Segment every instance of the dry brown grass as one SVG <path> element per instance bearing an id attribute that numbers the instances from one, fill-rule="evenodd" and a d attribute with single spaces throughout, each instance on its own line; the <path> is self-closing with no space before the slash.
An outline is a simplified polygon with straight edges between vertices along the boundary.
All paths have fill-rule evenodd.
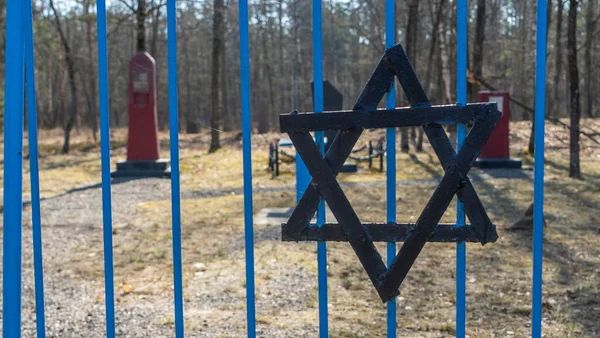
<path id="1" fill-rule="evenodd" d="M 600 332 L 600 228 L 596 209 L 600 206 L 600 159 L 597 147 L 585 142 L 582 161 L 583 180 L 568 179 L 566 149 L 552 138 L 547 157 L 546 210 L 548 226 L 545 230 L 544 275 L 544 332 L 547 337 L 590 337 Z M 532 201 L 532 182 L 525 179 L 492 179 L 475 185 L 492 219 L 498 226 L 500 237 L 499 242 L 483 247 L 469 243 L 467 274 L 468 332 L 471 337 L 510 336 L 529 336 L 531 309 L 531 235 L 525 232 L 506 231 Z M 243 332 L 245 284 L 243 242 L 243 197 L 238 194 L 213 198 L 182 201 L 184 280 L 188 326 L 191 330 L 202 325 L 194 317 L 210 321 L 230 321 Z M 257 309 L 257 325 L 294 331 L 317 326 L 316 252 L 314 243 L 284 243 L 261 235 L 278 232 L 277 228 L 261 226 L 255 228 L 257 235 L 255 250 Z M 126 224 L 116 225 L 114 233 L 115 269 L 120 302 L 135 302 L 138 296 L 164 295 L 172 292 L 170 201 L 140 202 L 134 217 Z M 427 244 L 401 288 L 401 295 L 398 299 L 398 328 L 400 336 L 454 336 L 454 282 L 455 246 L 447 244 Z M 330 317 L 331 337 L 384 336 L 385 310 L 353 252 L 346 243 L 328 244 Z M 181 141 L 182 190 L 197 190 L 242 186 L 241 151 L 234 133 L 224 135 L 225 148 L 216 153 L 207 155 L 207 135 L 183 135 Z M 41 171 L 43 195 L 47 196 L 99 181 L 100 173 L 97 144 L 69 155 L 57 155 L 52 146 L 42 147 Z M 253 185 L 258 186 L 293 185 L 293 165 L 283 165 L 281 177 L 273 179 L 266 169 L 268 142 L 277 139 L 279 135 L 256 136 L 253 154 Z M 346 189 L 347 194 L 363 221 L 383 221 L 385 213 L 385 190 L 382 186 L 366 189 Z M 398 180 L 434 177 L 441 174 L 437 159 L 429 151 L 414 155 L 398 154 Z M 398 221 L 415 221 L 433 191 L 434 185 L 404 186 L 398 189 Z M 82 254 L 68 263 L 82 283 L 102 280 L 102 266 L 88 264 L 84 257 L 103 254 L 82 246 Z M 294 191 L 259 194 L 254 196 L 255 212 L 265 207 L 293 207 Z M 527 123 L 514 124 L 512 153 L 530 166 L 532 160 L 523 153 L 527 132 Z M 340 181 L 364 181 L 385 180 L 385 174 L 367 170 L 363 167 L 357 175 L 340 175 Z M 215 303 L 197 304 L 192 299 L 216 294 L 225 299 Z M 117 145 L 124 144 L 123 131 L 117 131 L 113 136 Z M 112 161 L 126 156 L 122 147 L 114 150 Z M 551 134 L 563 140 L 565 132 L 550 126 Z M 454 210 L 452 206 L 444 216 L 444 221 L 453 222 Z M 167 154 L 166 134 L 161 133 L 163 154 Z M 75 141 L 85 143 L 85 135 L 77 135 Z M 290 288 L 302 288 L 298 294 L 286 292 Z M 293 306 L 279 303 L 293 298 Z M 172 325 L 171 318 L 163 318 L 164 325 Z M 383 245 L 379 245 L 380 252 L 385 252 Z"/>
<path id="2" fill-rule="evenodd" d="M 72 138 L 71 153 L 66 155 L 61 154 L 62 140 L 60 132 L 56 130 L 40 132 L 40 173 L 42 197 L 49 197 L 79 187 L 98 183 L 101 177 L 99 143 L 93 141 L 90 133 L 82 131 L 75 132 Z M 180 134 L 180 164 L 182 189 L 195 190 L 239 187 L 243 185 L 241 145 L 236 132 L 222 133 L 221 140 L 224 148 L 214 153 L 208 154 L 209 133 L 193 135 Z M 253 136 L 253 186 L 260 187 L 291 185 L 295 184 L 294 164 L 284 162 L 281 166 L 281 176 L 274 178 L 267 169 L 268 155 L 268 143 L 286 136 L 278 134 Z M 428 152 L 416 154 L 397 154 L 397 166 L 402 169 L 397 175 L 399 180 L 426 178 L 441 175 L 441 169 L 436 164 L 437 159 Z M 126 159 L 126 129 L 116 129 L 111 132 L 111 168 L 115 169 L 117 161 Z M 378 180 L 385 180 L 385 174 L 377 170 L 379 164 L 375 163 L 373 169 L 369 170 L 366 163 L 359 163 L 359 173 L 351 175 L 345 174 L 340 175 L 340 182 L 360 182 Z M 161 131 L 160 136 L 162 157 L 169 157 L 169 134 Z M 29 196 L 29 170 L 28 151 L 26 150 L 24 190 L 25 197 Z M 383 135 L 377 132 L 366 132 L 358 144 L 365 144 L 371 139 L 377 139 Z"/>
<path id="3" fill-rule="evenodd" d="M 530 311 L 531 238 L 526 234 L 506 232 L 508 225 L 515 220 L 517 210 L 524 210 L 531 199 L 531 186 L 517 181 L 505 181 L 477 187 L 492 218 L 498 224 L 501 237 L 497 243 L 484 247 L 468 244 L 468 276 L 469 332 L 474 336 L 507 335 L 510 330 L 517 336 L 528 335 Z M 561 180 L 549 183 L 547 211 L 550 224 L 546 231 L 544 307 L 546 320 L 545 329 L 550 337 L 589 336 L 590 330 L 597 329 L 597 312 L 600 307 L 598 276 L 600 261 L 597 222 L 593 221 L 593 210 L 569 196 L 570 187 L 577 185 L 580 191 L 595 190 L 597 196 L 598 188 L 585 183 Z M 226 196 L 212 199 L 184 201 L 183 210 L 185 285 L 194 279 L 194 264 L 201 261 L 207 268 L 200 282 L 206 292 L 225 293 L 243 301 L 244 289 L 241 237 L 242 225 L 241 196 Z M 407 335 L 431 332 L 453 335 L 454 301 L 454 245 L 429 244 L 417 261 L 402 288 L 402 294 L 398 301 L 399 330 Z M 120 229 L 115 234 L 115 264 L 118 282 L 134 286 L 133 294 L 166 293 L 170 284 L 170 251 L 169 202 L 151 202 L 138 206 L 139 213 L 131 226 L 131 231 Z M 367 277 L 350 248 L 344 243 L 328 244 L 330 311 L 332 331 L 342 337 L 351 331 L 359 336 L 383 334 L 385 311 Z M 287 271 L 303 269 L 316 278 L 316 263 L 315 246 L 309 243 L 297 244 L 268 240 L 256 242 L 257 294 L 267 299 L 286 296 L 271 291 L 273 282 L 280 288 L 291 282 Z M 290 329 L 315 324 L 317 308 L 315 286 L 313 282 L 311 294 L 302 300 L 306 312 L 291 319 L 289 313 L 265 300 L 263 306 L 258 308 L 258 325 L 285 325 Z M 378 221 L 384 213 L 384 189 L 376 188 L 367 192 L 351 189 L 347 192 L 362 219 Z M 399 191 L 399 219 L 410 220 L 417 216 L 433 186 L 423 187 L 405 187 Z M 256 208 L 293 205 L 293 195 L 289 193 L 272 193 L 256 196 Z M 445 221 L 453 221 L 453 209 L 445 215 Z M 94 275 L 102 278 L 101 267 L 97 267 Z M 224 309 L 216 306 L 214 316 Z"/>
<path id="4" fill-rule="evenodd" d="M 598 186 L 565 179 L 548 184 L 547 209 L 550 225 L 546 230 L 544 306 L 545 331 L 550 337 L 585 336 L 598 329 L 598 312 L 600 308 L 599 280 L 600 252 L 598 248 L 598 228 L 591 205 L 585 206 L 569 194 L 574 189 L 595 193 L 594 203 L 598 205 Z M 492 218 L 498 225 L 501 238 L 497 243 L 484 247 L 468 244 L 468 330 L 473 336 L 508 335 L 525 336 L 529 333 L 531 272 L 531 237 L 525 233 L 514 233 L 505 231 L 531 200 L 531 185 L 516 181 L 492 181 L 489 186 L 477 186 Z M 434 333 L 453 335 L 454 301 L 454 245 L 429 244 L 416 262 L 401 290 L 402 294 L 398 302 L 399 330 L 406 335 Z M 187 201 L 182 208 L 197 211 L 184 214 L 184 256 L 188 266 L 201 261 L 218 275 L 242 276 L 241 248 L 232 246 L 231 238 L 239 239 L 242 221 L 241 210 L 231 209 L 231 205 L 242 205 L 241 196 L 229 196 L 201 201 Z M 330 312 L 332 330 L 342 336 L 352 331 L 358 335 L 383 335 L 385 310 L 351 249 L 344 243 L 328 244 Z M 315 245 L 286 243 L 271 240 L 256 242 L 257 293 L 270 297 L 269 282 L 285 285 L 290 279 L 282 271 L 304 269 L 316 278 Z M 314 292 L 304 300 L 307 313 L 292 320 L 276 306 L 266 306 L 258 309 L 259 314 L 269 321 L 259 321 L 257 325 L 286 325 L 291 328 L 308 325 L 316 320 L 317 305 Z M 375 221 L 380 220 L 384 214 L 384 189 L 376 188 L 367 192 L 351 189 L 347 192 L 362 219 Z M 417 216 L 433 187 L 405 187 L 399 191 L 399 219 L 410 220 Z M 256 196 L 256 207 L 293 205 L 293 195 L 279 193 Z M 169 249 L 170 241 L 160 241 L 161 235 L 150 236 L 146 234 L 131 241 L 161 252 Z M 156 220 L 159 214 L 168 214 L 169 204 L 160 202 L 145 206 L 140 219 Z M 245 283 L 238 283 L 213 290 L 217 292 L 234 293 L 243 298 Z M 445 215 L 445 221 L 453 221 L 453 209 Z M 156 264 L 155 255 L 142 254 L 151 261 Z M 160 259 L 165 266 L 169 267 L 169 258 Z M 273 259 L 277 262 L 276 268 L 271 267 Z M 166 226 L 161 232 L 169 233 Z M 384 247 L 379 245 L 380 252 L 384 252 Z M 188 274 L 186 280 L 194 277 Z"/>

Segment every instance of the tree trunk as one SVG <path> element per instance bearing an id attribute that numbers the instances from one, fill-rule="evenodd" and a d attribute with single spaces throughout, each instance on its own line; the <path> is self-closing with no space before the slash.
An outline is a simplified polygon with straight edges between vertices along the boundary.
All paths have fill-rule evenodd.
<path id="1" fill-rule="evenodd" d="M 64 76 L 63 63 L 59 61 L 61 60 L 62 48 L 62 43 L 60 39 L 58 39 L 56 45 L 57 60 L 56 65 L 55 82 L 58 86 L 56 100 L 54 100 L 53 108 L 54 114 L 51 125 L 53 129 L 59 126 L 64 127 L 64 108 L 66 96 L 65 92 L 64 83 Z"/>
<path id="2" fill-rule="evenodd" d="M 70 144 L 70 134 L 76 122 L 77 110 L 77 86 L 75 80 L 75 65 L 70 46 L 62 28 L 58 13 L 52 0 L 50 0 L 49 3 L 55 18 L 55 23 L 65 54 L 65 60 L 71 93 L 71 102 L 69 112 L 69 114 L 64 121 L 64 141 L 62 151 L 65 154 L 69 152 Z"/>
<path id="3" fill-rule="evenodd" d="M 443 104 L 451 104 L 453 100 L 452 91 L 452 81 L 450 71 L 450 59 L 448 49 L 448 43 L 445 35 L 446 29 L 444 24 L 442 20 L 438 33 L 440 38 L 440 65 L 441 79 L 443 84 L 442 88 Z"/>
<path id="4" fill-rule="evenodd" d="M 212 76 L 211 87 L 211 142 L 209 152 L 215 152 L 220 148 L 219 133 L 219 86 L 221 65 L 220 60 L 222 44 L 223 8 L 224 7 L 223 0 L 214 0 L 213 36 L 212 63 L 211 78 Z"/>
<path id="5" fill-rule="evenodd" d="M 278 114 L 275 113 L 275 100 L 273 80 L 272 61 L 270 48 L 272 45 L 269 40 L 268 13 L 266 1 L 261 0 L 260 5 L 261 11 L 257 13 L 257 27 L 260 31 L 261 42 L 263 53 L 265 71 L 265 75 L 267 79 L 268 91 L 268 98 L 267 103 L 268 107 L 264 113 L 268 115 L 268 120 L 271 127 L 276 128 L 278 124 Z M 265 132 L 269 131 L 260 127 L 259 133 Z"/>
<path id="6" fill-rule="evenodd" d="M 291 32 L 291 36 L 293 43 L 294 48 L 293 49 L 291 65 L 291 81 L 290 102 L 291 106 L 289 110 L 297 109 L 296 90 L 296 76 L 298 61 L 299 57 L 297 51 L 298 28 L 297 19 L 298 18 L 297 11 L 298 13 L 296 1 L 292 0 L 291 9 L 291 19 L 292 25 Z"/>
<path id="7" fill-rule="evenodd" d="M 62 151 L 65 154 L 69 153 L 70 143 L 70 134 L 72 129 L 75 125 L 77 113 L 77 89 L 75 81 L 75 74 L 74 63 L 71 57 L 70 58 L 68 52 L 66 57 L 67 69 L 68 74 L 71 92 L 71 100 L 70 113 L 66 122 L 64 129 L 64 141 Z"/>
<path id="8" fill-rule="evenodd" d="M 530 136 L 528 144 L 528 152 L 532 157 L 535 152 L 535 124 L 536 126 L 535 117 L 535 113 L 531 111 L 530 115 L 531 119 L 531 125 Z M 547 15 L 547 25 L 546 29 L 549 30 L 551 20 L 551 16 L 552 0 L 548 0 L 547 3 L 548 12 Z M 526 39 L 527 33 L 524 27 L 522 38 L 522 45 L 526 45 Z M 521 73 L 523 75 L 525 74 L 524 67 L 525 60 L 525 55 L 523 54 L 522 64 L 523 66 Z M 557 56 L 560 61 L 561 54 L 557 52 Z M 524 21 L 526 20 L 526 6 L 525 8 L 525 12 L 523 16 L 525 18 Z M 520 82 L 525 83 L 524 77 Z M 556 88 L 558 88 L 558 82 L 555 83 Z M 557 1 L 560 2 L 562 7 L 562 0 Z M 557 106 L 560 102 L 556 102 Z M 548 102 L 548 100 L 545 101 Z"/>
<path id="9" fill-rule="evenodd" d="M 427 67 L 425 79 L 425 91 L 431 100 L 432 95 L 430 91 L 433 71 L 433 67 L 434 57 L 437 55 L 436 52 L 438 41 L 438 32 L 446 0 L 440 0 L 434 15 L 433 12 L 433 8 L 431 8 L 432 14 L 433 23 L 432 27 L 431 36 L 431 41 L 427 63 Z M 416 147 L 418 151 L 422 151 L 423 145 L 423 129 L 419 128 L 418 138 Z M 429 3 L 431 7 L 431 0 Z"/>
<path id="10" fill-rule="evenodd" d="M 90 100 L 88 100 L 88 124 L 91 129 L 94 142 L 97 142 L 98 119 L 98 115 L 96 107 L 97 96 L 95 68 L 96 64 L 94 61 L 93 52 L 92 23 L 92 19 L 88 16 L 91 3 L 90 1 L 84 1 L 84 14 L 86 22 L 86 38 L 88 47 L 89 71 L 90 73 L 88 77 L 90 92 Z"/>
<path id="11" fill-rule="evenodd" d="M 439 59 L 440 63 L 439 67 L 440 73 L 440 80 L 441 84 L 440 88 L 442 95 L 444 104 L 449 104 L 453 102 L 452 91 L 452 80 L 450 72 L 450 59 L 448 50 L 449 48 L 449 44 L 446 37 L 446 29 L 443 19 L 440 23 L 440 27 L 438 31 L 440 43 L 439 44 Z M 447 129 L 451 143 L 456 147 L 456 125 L 452 124 L 448 125 Z"/>
<path id="12" fill-rule="evenodd" d="M 48 91 L 46 106 L 46 111 L 48 115 L 44 120 L 44 126 L 48 128 L 52 128 L 56 126 L 57 117 L 56 111 L 56 107 L 55 92 L 57 92 L 61 89 L 56 89 L 57 87 L 60 88 L 59 83 L 56 79 L 58 78 L 58 70 L 60 63 L 58 61 L 60 53 L 60 43 L 56 50 L 56 57 L 57 59 L 55 64 L 52 58 L 47 58 L 47 65 L 48 73 L 46 77 L 46 84 Z M 54 68 L 56 71 L 51 73 Z"/>
<path id="13" fill-rule="evenodd" d="M 424 86 L 424 90 L 431 99 L 430 87 L 431 89 L 431 79 L 432 77 L 434 64 L 433 64 L 436 53 L 438 42 L 438 32 L 443 12 L 444 7 L 446 0 L 440 0 L 434 15 L 432 12 L 433 22 L 431 34 L 431 42 L 427 62 L 427 66 Z"/>
<path id="14" fill-rule="evenodd" d="M 518 15 L 520 34 L 520 45 L 523 46 L 527 45 L 528 33 L 528 5 L 526 2 L 522 2 L 522 12 Z M 520 75 L 516 89 L 518 91 L 524 91 L 525 89 L 523 86 L 527 83 L 526 64 L 526 50 L 522 48 L 519 60 L 518 72 Z M 528 114 L 531 121 L 531 127 L 528 145 L 528 153 L 533 156 L 535 151 L 535 115 L 533 112 L 529 113 L 525 110 L 521 109 L 523 118 Z"/>
<path id="15" fill-rule="evenodd" d="M 592 65 L 592 52 L 594 45 L 593 35 L 596 29 L 595 14 L 595 4 L 596 0 L 588 0 L 586 19 L 586 39 L 584 57 L 585 89 L 585 114 L 589 117 L 593 117 L 593 113 L 592 109 L 594 97 L 592 89 L 592 83 L 594 80 Z"/>
<path id="16" fill-rule="evenodd" d="M 568 60 L 569 73 L 570 113 L 571 126 L 570 131 L 570 151 L 569 176 L 575 178 L 581 178 L 579 153 L 580 151 L 579 139 L 580 119 L 580 105 L 579 78 L 577 62 L 577 43 L 576 39 L 577 29 L 577 20 L 578 0 L 570 0 L 569 5 L 567 38 Z"/>
<path id="17" fill-rule="evenodd" d="M 146 0 L 138 0 L 137 8 L 135 13 L 136 19 L 136 46 L 137 52 L 141 52 L 146 51 L 145 23 L 146 15 Z"/>
<path id="18" fill-rule="evenodd" d="M 552 117 L 560 117 L 560 111 L 561 101 L 560 88 L 562 68 L 562 53 L 564 52 L 562 46 L 562 26 L 564 6 L 564 0 L 558 0 L 557 3 L 556 36 L 555 43 L 555 69 L 554 80 L 553 107 L 549 111 Z"/>
<path id="19" fill-rule="evenodd" d="M 192 82 L 191 78 L 193 73 L 191 69 L 185 72 L 184 79 L 185 97 L 183 109 L 183 115 L 185 118 L 185 132 L 188 134 L 192 134 L 199 133 L 200 129 L 198 124 L 197 105 L 193 103 L 192 92 Z M 190 43 L 189 34 L 184 34 L 181 38 L 181 54 L 183 57 L 184 64 L 190 65 L 190 50 L 189 52 Z"/>
<path id="20" fill-rule="evenodd" d="M 416 44 L 417 40 L 418 20 L 419 0 L 413 0 L 409 3 L 408 14 L 408 21 L 406 31 L 406 40 L 405 47 L 407 56 L 415 69 L 417 64 L 416 51 L 417 47 Z M 406 127 L 404 128 L 400 128 L 401 138 L 401 152 L 409 152 L 409 132 L 411 135 L 414 143 L 416 143 L 415 138 L 417 134 L 413 131 L 411 134 L 410 129 Z"/>
<path id="21" fill-rule="evenodd" d="M 477 4 L 476 25 L 475 39 L 473 47 L 472 66 L 473 64 L 473 74 L 476 79 L 481 79 L 483 74 L 482 74 L 484 55 L 484 48 L 486 20 L 486 0 L 478 0 Z M 479 85 L 477 83 L 473 83 L 470 87 L 470 102 L 477 102 L 477 94 L 480 89 Z"/>
<path id="22" fill-rule="evenodd" d="M 227 77 L 226 54 L 226 48 L 227 48 L 225 39 L 224 38 L 220 57 L 221 59 L 221 108 L 221 112 L 223 112 L 223 131 L 231 131 L 233 128 L 233 113 L 229 106 L 230 101 L 228 95 Z M 223 23 L 226 25 L 226 22 Z"/>
<path id="23" fill-rule="evenodd" d="M 283 16 L 283 1 L 278 1 L 278 25 L 279 59 L 279 72 L 280 76 L 278 77 L 280 80 L 281 90 L 285 90 L 288 89 L 287 80 L 281 75 L 285 74 L 284 48 L 283 39 L 284 35 Z M 286 111 L 292 109 L 285 109 L 286 106 L 285 101 L 285 97 L 284 93 L 279 94 L 280 101 L 279 106 L 278 113 L 282 113 Z"/>
<path id="24" fill-rule="evenodd" d="M 154 14 L 152 18 L 152 35 L 150 49 L 150 53 L 153 57 L 156 56 L 157 50 L 157 44 L 159 32 L 160 25 L 161 11 L 160 9 L 161 5 L 158 6 L 158 7 L 154 9 Z"/>

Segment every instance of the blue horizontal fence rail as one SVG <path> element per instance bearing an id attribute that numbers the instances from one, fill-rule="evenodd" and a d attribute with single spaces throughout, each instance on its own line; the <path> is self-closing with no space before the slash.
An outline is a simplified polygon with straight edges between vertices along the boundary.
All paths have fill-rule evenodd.
<path id="1" fill-rule="evenodd" d="M 35 84 L 34 34 L 31 2 L 8 1 L 6 11 L 6 51 L 4 139 L 4 196 L 2 329 L 3 337 L 21 337 L 22 229 L 23 137 L 25 94 L 27 88 L 32 223 L 37 338 L 45 337 L 45 323 L 42 251 L 42 229 L 39 186 L 37 115 Z M 544 175 L 544 131 L 545 127 L 547 12 L 546 0 L 537 0 L 535 143 L 534 186 L 534 216 L 532 302 L 532 337 L 542 337 L 542 286 Z M 115 319 L 110 162 L 108 75 L 108 60 L 106 30 L 106 0 L 97 0 L 98 54 L 102 184 L 102 199 L 106 317 L 106 337 L 115 337 Z M 249 26 L 248 0 L 239 0 L 242 123 L 244 194 L 244 225 L 246 270 L 247 337 L 256 337 L 256 312 L 255 305 L 251 136 Z M 182 274 L 181 211 L 179 178 L 176 13 L 176 0 L 167 0 L 169 103 L 171 163 L 172 167 L 171 182 L 175 336 L 184 338 L 184 320 Z M 466 93 L 468 0 L 457 0 L 457 105 L 465 105 L 467 101 Z M 313 0 L 313 41 L 314 111 L 320 113 L 323 109 L 322 0 Z M 466 250 L 464 242 L 457 245 L 456 282 L 456 337 L 466 337 Z M 321 337 L 327 337 L 329 324 L 327 294 L 326 253 L 325 243 L 318 244 L 319 324 Z M 396 221 L 395 186 L 395 130 L 391 128 L 386 131 L 387 143 L 387 221 Z M 395 0 L 386 0 L 386 47 L 394 46 L 395 41 Z M 396 304 L 391 300 L 387 305 L 387 337 L 396 337 Z M 461 146 L 467 132 L 464 124 L 457 127 L 457 149 Z M 465 225 L 465 217 L 462 205 L 458 201 L 456 225 Z M 391 109 L 396 105 L 393 85 L 387 96 L 386 107 Z M 395 255 L 396 243 L 387 243 L 388 263 Z M 325 223 L 324 203 L 320 204 L 317 221 L 319 225 Z M 315 137 L 323 152 L 323 135 L 319 131 Z"/>

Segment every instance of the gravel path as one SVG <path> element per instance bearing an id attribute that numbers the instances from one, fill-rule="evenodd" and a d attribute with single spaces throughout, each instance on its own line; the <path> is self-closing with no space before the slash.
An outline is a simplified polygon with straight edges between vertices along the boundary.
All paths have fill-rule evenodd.
<path id="1" fill-rule="evenodd" d="M 80 275 L 85 272 L 71 270 L 67 263 L 73 260 L 84 259 L 100 266 L 104 263 L 102 255 L 78 257 L 81 247 L 94 247 L 98 253 L 102 251 L 102 232 L 101 189 L 99 184 L 80 188 L 42 200 L 44 255 L 46 328 L 48 337 L 100 337 L 105 336 L 104 287 L 102 282 L 83 283 L 86 279 Z M 240 264 L 238 274 L 233 276 L 216 276 L 207 283 L 206 279 L 192 278 L 184 290 L 185 295 L 186 319 L 196 319 L 194 326 L 185 329 L 187 337 L 244 336 L 244 326 L 233 325 L 226 319 L 235 316 L 245 317 L 243 306 L 245 301 L 244 294 L 234 293 L 223 293 L 215 294 L 208 283 L 223 285 L 243 277 L 243 236 L 232 241 L 238 250 L 233 252 Z M 173 325 L 169 320 L 173 314 L 172 294 L 143 296 L 116 304 L 117 333 L 119 337 L 173 337 Z M 137 203 L 170 199 L 170 181 L 162 179 L 139 179 L 133 180 L 115 181 L 112 188 L 113 224 L 117 227 L 135 216 Z M 261 304 L 265 301 L 258 295 L 257 308 L 263 306 L 278 307 L 293 311 L 301 311 L 303 304 L 298 301 L 310 293 L 316 282 L 312 274 L 304 270 L 281 271 L 276 264 L 259 268 L 284 276 L 295 285 L 275 285 L 273 280 L 267 287 L 273 294 L 269 298 L 278 300 L 282 303 Z M 35 305 L 31 240 L 31 225 L 30 208 L 25 208 L 24 213 L 23 252 L 23 337 L 35 337 Z M 271 325 L 262 325 L 259 334 L 268 337 L 317 336 L 316 322 L 314 326 L 303 328 L 301 332 Z M 182 199 L 201 199 L 243 193 L 242 187 L 231 189 L 218 189 L 182 192 Z M 531 179 L 531 173 L 526 171 L 499 171 L 476 172 L 469 176 L 474 181 L 495 177 Z M 279 239 L 278 229 L 273 228 L 256 231 L 256 242 Z M 294 186 L 255 187 L 254 194 L 283 191 L 293 191 Z M 423 180 L 400 181 L 397 185 L 430 185 L 439 182 L 439 178 Z M 345 187 L 365 187 L 386 185 L 384 181 L 358 183 L 344 183 Z M 199 319 L 211 308 L 223 309 L 223 317 Z M 86 280 L 103 280 L 99 277 Z"/>
<path id="2" fill-rule="evenodd" d="M 78 259 L 78 248 L 85 246 L 102 250 L 102 229 L 101 190 L 98 184 L 88 188 L 82 188 L 42 201 L 42 213 L 44 249 L 44 268 L 46 324 L 48 337 L 105 337 L 104 288 L 102 283 L 83 283 L 77 272 L 64 267 L 69 260 Z M 117 334 L 121 337 L 166 337 L 172 335 L 168 327 L 152 325 L 151 318 L 155 318 L 158 313 L 171 311 L 171 300 L 166 299 L 128 304 L 116 304 Z M 169 198 L 170 190 L 169 181 L 157 179 L 146 179 L 129 181 L 113 185 L 112 201 L 113 207 L 113 220 L 115 224 L 125 222 L 135 211 L 137 203 L 144 201 Z M 23 337 L 35 337 L 35 315 L 33 277 L 33 264 L 31 242 L 31 224 L 30 209 L 26 208 L 24 214 L 23 251 Z M 100 267 L 103 263 L 103 256 L 84 257 Z"/>

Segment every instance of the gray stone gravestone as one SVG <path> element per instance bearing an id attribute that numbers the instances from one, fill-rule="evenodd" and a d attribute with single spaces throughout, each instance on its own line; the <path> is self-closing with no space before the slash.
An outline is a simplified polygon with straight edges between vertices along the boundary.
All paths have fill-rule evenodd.
<path id="1" fill-rule="evenodd" d="M 326 111 L 338 111 L 343 109 L 343 95 L 326 79 L 323 83 L 323 97 L 324 95 L 323 110 Z M 333 130 L 329 130 L 324 132 L 324 136 L 326 140 L 325 147 L 325 152 L 328 150 L 329 146 L 333 141 L 338 131 Z M 340 171 L 341 172 L 357 172 L 357 163 L 350 161 L 346 161 Z M 314 82 L 311 82 L 311 87 L 313 99 L 313 106 L 314 104 Z"/>

